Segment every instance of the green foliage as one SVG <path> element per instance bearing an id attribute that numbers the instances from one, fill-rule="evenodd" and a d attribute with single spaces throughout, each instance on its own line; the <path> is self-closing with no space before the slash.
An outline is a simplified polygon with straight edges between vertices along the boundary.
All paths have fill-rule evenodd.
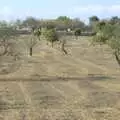
<path id="1" fill-rule="evenodd" d="M 55 27 L 54 23 L 52 22 L 46 22 L 46 28 L 49 29 L 54 29 Z"/>
<path id="2" fill-rule="evenodd" d="M 57 30 L 67 30 L 69 27 L 71 30 L 75 30 L 77 28 L 81 28 L 83 30 L 85 27 L 85 23 L 83 22 L 78 18 L 70 19 L 69 17 L 65 16 L 61 16 L 57 18 L 55 22 L 56 22 L 56 26 Z"/>
<path id="3" fill-rule="evenodd" d="M 120 18 L 119 20 L 118 16 L 113 16 L 110 20 L 110 24 L 115 24 L 120 22 Z"/>
<path id="4" fill-rule="evenodd" d="M 16 60 L 16 57 L 14 56 L 19 56 L 20 55 L 19 52 L 16 52 L 15 47 L 16 46 L 13 40 L 14 38 L 15 40 L 15 36 L 17 36 L 16 32 L 15 31 L 12 27 L 3 27 L 5 28 L 0 28 L 0 48 L 2 49 L 2 53 L 0 53 L 0 56 L 3 56 L 7 54 L 7 55 L 11 55 L 15 57 Z"/>
<path id="5" fill-rule="evenodd" d="M 115 50 L 119 50 L 120 48 L 120 36 L 119 32 L 120 30 L 120 26 L 114 25 L 113 24 L 113 29 L 111 34 L 108 35 L 110 36 L 109 39 L 108 44 L 111 48 Z"/>
<path id="6" fill-rule="evenodd" d="M 8 23 L 5 21 L 0 21 L 0 28 L 3 28 L 8 27 Z"/>
<path id="7" fill-rule="evenodd" d="M 96 27 L 95 31 L 97 31 L 101 30 L 105 27 L 106 23 L 105 21 L 101 21 L 96 24 Z"/>
<path id="8" fill-rule="evenodd" d="M 70 21 L 71 19 L 69 17 L 65 16 L 60 16 L 56 19 L 62 21 Z"/>
<path id="9" fill-rule="evenodd" d="M 95 31 L 98 33 L 93 37 L 92 43 L 104 44 L 108 43 L 106 42 L 111 39 L 114 35 L 113 33 L 114 33 L 115 26 L 112 25 L 108 23 L 106 23 L 102 21 L 98 23 L 97 23 Z"/>
<path id="10" fill-rule="evenodd" d="M 15 30 L 14 29 L 10 27 L 9 28 L 7 27 L 3 27 L 5 28 L 0 28 L 0 40 L 10 39 L 11 37 L 15 37 L 17 35 Z"/>
<path id="11" fill-rule="evenodd" d="M 45 37 L 46 41 L 51 42 L 52 43 L 52 47 L 53 47 L 53 43 L 56 41 L 58 41 L 58 36 L 55 30 L 56 29 L 49 29 L 45 28 L 43 32 L 43 36 Z"/>
<path id="12" fill-rule="evenodd" d="M 97 23 L 100 19 L 96 16 L 91 16 L 89 19 L 90 22 L 96 22 L 97 20 Z"/>
<path id="13" fill-rule="evenodd" d="M 27 17 L 26 20 L 23 21 L 23 25 L 27 27 L 30 26 L 30 27 L 33 26 L 37 26 L 39 24 L 38 20 L 33 17 Z"/>
<path id="14" fill-rule="evenodd" d="M 101 43 L 104 44 L 106 44 L 112 49 L 117 61 L 119 64 L 120 66 L 120 57 L 119 59 L 120 53 L 120 36 L 119 32 L 120 30 L 120 26 L 116 24 L 114 24 L 106 23 L 103 27 L 101 24 L 102 28 L 101 26 L 99 30 L 98 31 L 98 32 L 94 37 L 92 41 L 93 45 L 95 43 L 97 43 L 101 45 Z"/>
<path id="15" fill-rule="evenodd" d="M 97 35 L 94 36 L 92 40 L 92 43 L 95 44 L 101 44 L 99 45 L 104 44 L 105 44 L 107 40 L 107 39 L 102 32 L 98 32 Z"/>
<path id="16" fill-rule="evenodd" d="M 40 41 L 41 31 L 41 29 L 39 28 L 35 29 L 33 31 L 34 36 L 38 37 Z"/>
<path id="17" fill-rule="evenodd" d="M 77 29 L 76 29 L 74 33 L 76 37 L 77 36 L 80 36 L 81 34 L 81 29 L 79 28 Z"/>
<path id="18" fill-rule="evenodd" d="M 92 27 L 93 33 L 96 28 L 96 24 L 101 20 L 96 16 L 91 16 L 89 19 L 89 25 Z"/>
<path id="19" fill-rule="evenodd" d="M 58 38 L 55 30 L 53 29 L 47 29 L 44 31 L 44 35 L 47 41 L 52 42 L 58 41 Z"/>

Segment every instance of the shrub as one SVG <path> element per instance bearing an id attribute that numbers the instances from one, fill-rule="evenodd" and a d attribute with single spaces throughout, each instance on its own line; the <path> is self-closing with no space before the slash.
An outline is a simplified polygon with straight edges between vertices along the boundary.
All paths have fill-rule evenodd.
<path id="1" fill-rule="evenodd" d="M 52 28 L 50 29 L 45 28 L 47 29 L 44 29 L 43 35 L 47 41 L 52 43 L 52 47 L 53 47 L 53 43 L 56 41 L 58 41 L 58 36 L 55 30 L 55 29 Z"/>
<path id="2" fill-rule="evenodd" d="M 77 29 L 76 29 L 74 33 L 76 37 L 77 36 L 80 36 L 81 34 L 81 29 L 79 28 Z"/>

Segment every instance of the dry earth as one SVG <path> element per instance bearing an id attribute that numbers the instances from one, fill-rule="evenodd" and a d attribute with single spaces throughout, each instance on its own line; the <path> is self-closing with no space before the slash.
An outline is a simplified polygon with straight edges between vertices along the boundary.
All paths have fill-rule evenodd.
<path id="1" fill-rule="evenodd" d="M 66 45 L 66 48 L 68 52 L 68 55 L 64 55 L 59 51 L 42 44 L 41 42 L 35 47 L 33 53 L 33 57 L 25 56 L 23 58 L 20 62 L 13 64 L 13 70 L 9 74 L 5 75 L 0 74 L 0 120 L 119 120 L 120 118 L 120 72 L 119 67 L 116 62 L 109 49 L 105 45 L 102 49 L 99 45 L 95 47 L 89 46 L 88 37 L 83 37 L 78 40 L 73 40 L 68 37 L 68 41 Z M 0 60 L 2 61 L 2 57 Z M 16 68 L 20 67 L 19 69 Z"/>

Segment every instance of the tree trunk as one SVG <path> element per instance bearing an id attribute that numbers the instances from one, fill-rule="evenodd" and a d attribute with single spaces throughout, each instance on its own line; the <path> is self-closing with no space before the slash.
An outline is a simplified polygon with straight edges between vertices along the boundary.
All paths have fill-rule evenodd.
<path id="1" fill-rule="evenodd" d="M 119 65 L 120 67 L 120 59 L 116 51 L 114 54 L 117 62 Z"/>
<path id="2" fill-rule="evenodd" d="M 29 55 L 32 56 L 32 48 L 31 46 Z"/>
<path id="3" fill-rule="evenodd" d="M 64 43 L 62 43 L 61 50 L 64 51 Z"/>
<path id="4" fill-rule="evenodd" d="M 67 52 L 64 47 L 65 43 L 63 41 L 62 43 L 61 49 L 66 55 L 67 53 Z"/>

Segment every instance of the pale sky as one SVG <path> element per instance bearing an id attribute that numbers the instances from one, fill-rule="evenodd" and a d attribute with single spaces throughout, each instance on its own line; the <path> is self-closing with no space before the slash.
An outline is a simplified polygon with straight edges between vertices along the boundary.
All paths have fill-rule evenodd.
<path id="1" fill-rule="evenodd" d="M 65 15 L 72 18 L 76 17 L 81 19 L 82 20 L 87 20 L 89 16 L 96 15 L 101 18 L 107 18 L 113 16 L 120 16 L 120 1 L 118 0 L 99 0 L 101 1 L 95 0 L 1 0 L 0 5 L 0 19 L 11 20 L 13 20 L 19 18 L 23 19 L 27 17 L 27 16 L 31 16 L 39 18 L 46 18 L 50 19 L 51 18 L 55 18 L 59 16 L 63 16 Z"/>

